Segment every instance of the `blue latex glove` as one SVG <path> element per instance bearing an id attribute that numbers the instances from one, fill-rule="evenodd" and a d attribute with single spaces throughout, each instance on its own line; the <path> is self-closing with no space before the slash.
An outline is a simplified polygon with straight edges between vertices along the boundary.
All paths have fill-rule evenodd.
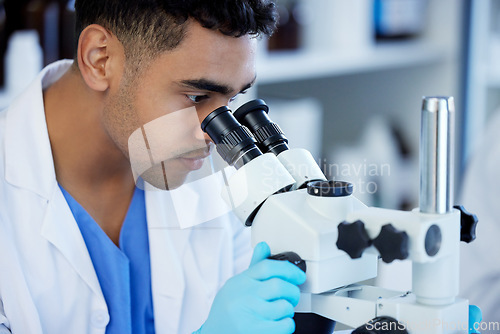
<path id="1" fill-rule="evenodd" d="M 470 305 L 469 308 L 469 334 L 476 333 L 481 333 L 477 330 L 475 330 L 480 328 L 480 323 L 482 320 L 482 313 L 479 307 L 478 307 L 474 305 Z"/>
<path id="2" fill-rule="evenodd" d="M 208 318 L 204 324 L 195 334 L 256 334 L 292 334 L 295 330 L 295 324 L 292 318 L 294 314 L 294 307 L 299 303 L 300 293 L 298 286 L 306 281 L 306 274 L 291 262 L 266 259 L 270 256 L 270 250 L 268 245 L 262 242 L 255 247 L 251 263 L 246 271 L 229 279 L 216 296 L 212 305 Z"/>

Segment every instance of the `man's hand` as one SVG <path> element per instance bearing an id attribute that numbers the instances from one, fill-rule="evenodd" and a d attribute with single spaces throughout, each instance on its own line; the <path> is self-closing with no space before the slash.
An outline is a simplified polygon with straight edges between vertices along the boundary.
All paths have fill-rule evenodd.
<path id="1" fill-rule="evenodd" d="M 302 270 L 288 261 L 280 261 L 267 259 L 270 255 L 269 245 L 263 242 L 255 247 L 251 263 L 248 269 L 242 273 L 229 279 L 216 296 L 206 322 L 195 334 L 232 334 L 255 333 L 290 334 L 295 331 L 295 324 L 293 320 L 294 312 L 294 307 L 298 304 L 301 290 L 297 287 L 305 282 L 306 276 Z"/>

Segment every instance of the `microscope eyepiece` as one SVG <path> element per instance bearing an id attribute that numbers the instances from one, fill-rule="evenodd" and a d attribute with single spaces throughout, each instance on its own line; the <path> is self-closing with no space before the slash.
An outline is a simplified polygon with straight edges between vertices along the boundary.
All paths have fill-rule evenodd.
<path id="1" fill-rule="evenodd" d="M 260 148 L 263 152 L 271 152 L 276 155 L 288 149 L 288 141 L 280 127 L 269 118 L 268 115 L 269 108 L 265 102 L 259 98 L 246 103 L 237 109 L 234 113 L 234 117 L 242 124 L 250 129 L 259 144 Z"/>
<path id="2" fill-rule="evenodd" d="M 207 133 L 216 145 L 216 149 L 221 156 L 229 165 L 233 165 L 237 168 L 239 168 L 256 157 L 263 154 L 256 145 L 256 142 L 251 132 L 245 127 L 240 124 L 234 117 L 228 107 L 224 106 L 218 108 L 208 115 L 203 121 L 201 125 L 202 130 Z"/>

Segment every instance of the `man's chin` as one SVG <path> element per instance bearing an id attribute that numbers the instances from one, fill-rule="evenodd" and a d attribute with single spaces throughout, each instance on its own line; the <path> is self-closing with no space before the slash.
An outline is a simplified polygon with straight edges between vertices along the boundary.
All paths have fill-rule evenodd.
<path id="1" fill-rule="evenodd" d="M 183 173 L 179 172 L 175 173 L 167 173 L 161 165 L 155 166 L 149 169 L 141 175 L 142 179 L 154 187 L 161 190 L 173 190 L 179 187 L 184 184 L 189 171 Z"/>

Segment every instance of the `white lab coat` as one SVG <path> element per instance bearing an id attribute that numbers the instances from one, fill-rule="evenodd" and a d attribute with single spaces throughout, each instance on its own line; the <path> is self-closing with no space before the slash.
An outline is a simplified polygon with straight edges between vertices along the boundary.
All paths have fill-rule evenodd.
<path id="1" fill-rule="evenodd" d="M 500 322 L 500 263 L 499 259 L 500 249 L 500 216 L 498 212 L 500 195 L 500 174 L 499 170 L 500 160 L 500 110 L 490 119 L 486 133 L 482 133 L 481 144 L 474 153 L 466 171 L 465 178 L 460 193 L 460 204 L 464 204 L 465 208 L 478 216 L 479 222 L 477 229 L 477 239 L 469 244 L 461 243 L 461 293 L 464 297 L 469 299 L 471 304 L 477 305 L 482 309 L 484 322 Z M 481 333 L 498 333 L 498 329 L 489 331 L 481 329 Z"/>
<path id="2" fill-rule="evenodd" d="M 0 334 L 7 329 L 16 334 L 103 333 L 109 320 L 108 310 L 94 269 L 82 236 L 71 212 L 57 184 L 52 155 L 44 114 L 42 90 L 59 78 L 70 65 L 70 61 L 56 63 L 43 70 L 37 79 L 9 109 L 0 113 Z M 229 214 L 192 228 L 181 229 L 175 215 L 179 213 L 166 191 L 146 191 L 146 203 L 151 261 L 152 289 L 156 333 L 189 333 L 199 328 L 206 319 L 215 294 L 227 279 L 247 267 L 251 254 L 249 232 Z M 190 210 L 203 210 L 204 200 L 194 198 L 185 203 Z"/>

